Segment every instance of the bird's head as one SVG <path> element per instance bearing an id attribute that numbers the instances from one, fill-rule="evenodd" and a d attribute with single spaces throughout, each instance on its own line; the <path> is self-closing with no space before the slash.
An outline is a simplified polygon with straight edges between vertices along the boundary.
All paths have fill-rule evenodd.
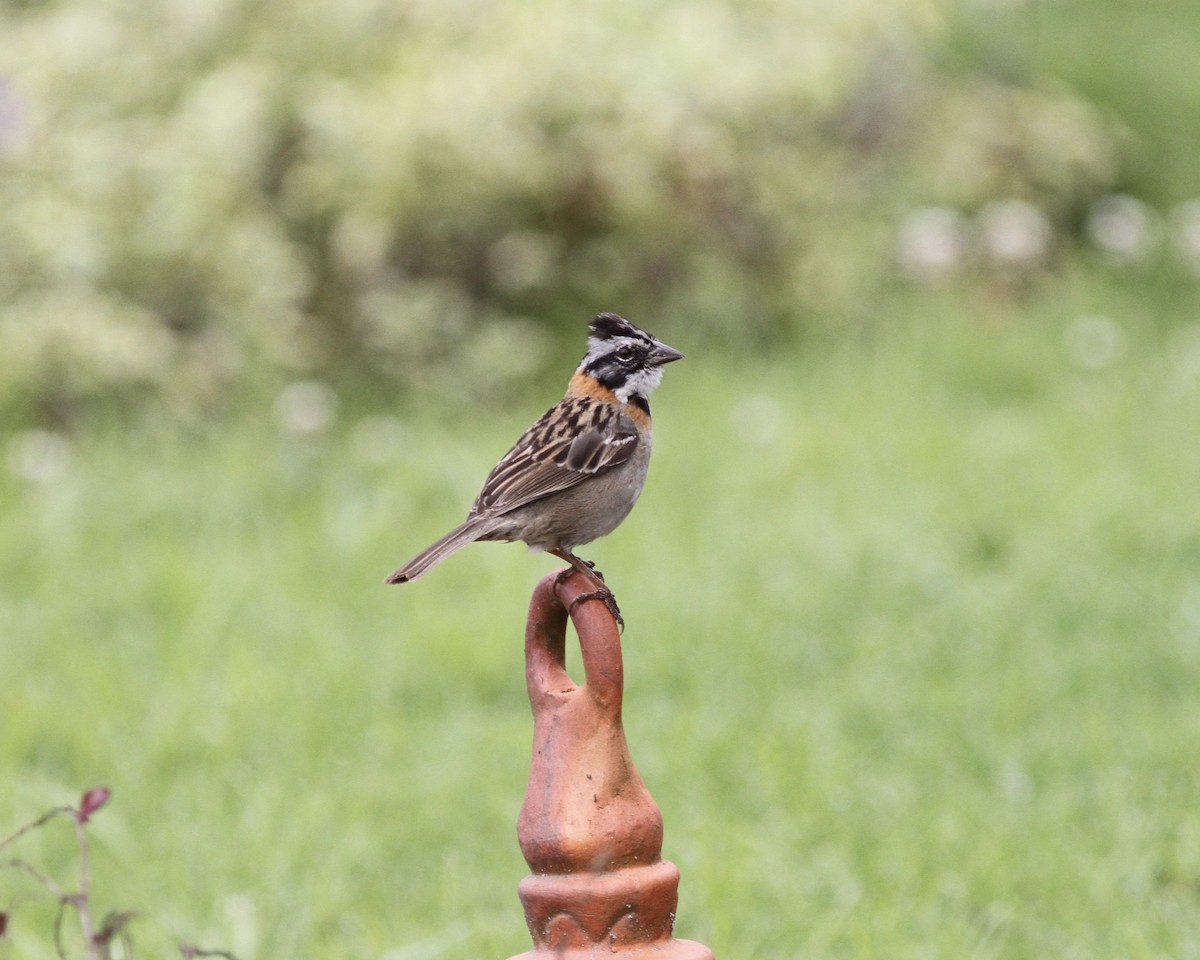
<path id="1" fill-rule="evenodd" d="M 682 353 L 667 345 L 615 313 L 600 313 L 591 320 L 587 351 L 578 369 L 613 391 L 621 402 L 629 402 L 635 398 L 645 400 L 661 381 L 663 365 L 682 358 Z"/>

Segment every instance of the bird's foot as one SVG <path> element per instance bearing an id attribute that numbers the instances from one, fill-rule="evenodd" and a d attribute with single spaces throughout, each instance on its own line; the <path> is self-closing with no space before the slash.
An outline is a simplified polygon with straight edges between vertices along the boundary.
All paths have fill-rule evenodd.
<path id="1" fill-rule="evenodd" d="M 559 571 L 554 582 L 559 586 L 577 572 L 582 573 L 594 582 L 601 584 L 605 583 L 605 577 L 599 570 L 595 569 L 595 562 L 579 558 L 573 558 L 580 564 L 584 565 L 583 568 L 574 563 L 570 568 L 565 568 Z"/>
<path id="2" fill-rule="evenodd" d="M 566 550 L 550 550 L 549 552 L 572 565 L 558 572 L 555 580 L 556 586 L 562 584 L 576 572 L 580 573 L 591 582 L 596 589 L 579 595 L 568 606 L 569 614 L 579 602 L 589 599 L 602 599 L 623 632 L 624 622 L 612 591 L 606 584 L 603 574 L 595 568 L 595 563 L 578 557 Z"/>
<path id="3" fill-rule="evenodd" d="M 568 615 L 572 612 L 576 605 L 583 601 L 591 599 L 600 599 L 604 601 L 608 609 L 618 624 L 619 631 L 623 633 L 624 621 L 614 595 L 611 590 L 606 587 L 602 587 L 596 590 L 583 593 L 576 596 L 568 606 Z"/>

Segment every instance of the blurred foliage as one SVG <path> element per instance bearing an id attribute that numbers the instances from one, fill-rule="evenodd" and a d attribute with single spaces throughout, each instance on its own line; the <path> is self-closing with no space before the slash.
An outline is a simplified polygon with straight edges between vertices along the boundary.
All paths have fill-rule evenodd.
<path id="1" fill-rule="evenodd" d="M 0 412 L 25 420 L 68 419 L 86 400 L 163 401 L 179 412 L 211 409 L 237 388 L 305 377 L 482 398 L 523 381 L 556 351 L 577 351 L 581 322 L 599 309 L 619 309 L 655 328 L 689 325 L 688 337 L 762 348 L 805 331 L 859 329 L 879 314 L 895 276 L 895 224 L 907 204 L 938 201 L 973 211 L 996 197 L 1036 203 L 1054 226 L 1077 230 L 1085 209 L 1120 179 L 1124 137 L 1099 111 L 1027 70 L 1008 76 L 941 56 L 959 15 L 930 3 L 655 2 L 486 4 L 467 0 L 376 0 L 265 2 L 246 0 L 62 0 L 0 7 L 0 355 Z"/>

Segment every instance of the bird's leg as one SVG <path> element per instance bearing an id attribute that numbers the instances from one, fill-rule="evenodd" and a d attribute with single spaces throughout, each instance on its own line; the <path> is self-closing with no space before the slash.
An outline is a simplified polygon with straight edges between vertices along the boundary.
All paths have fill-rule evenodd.
<path id="1" fill-rule="evenodd" d="M 549 550 L 551 554 L 565 560 L 571 564 L 572 569 L 560 571 L 555 581 L 560 584 L 569 578 L 576 572 L 580 572 L 594 584 L 598 581 L 601 585 L 605 583 L 605 577 L 600 571 L 595 569 L 595 562 L 575 556 L 565 551 Z"/>
<path id="2" fill-rule="evenodd" d="M 602 573 L 596 570 L 594 563 L 583 559 L 566 550 L 551 549 L 547 552 L 567 562 L 574 569 L 561 571 L 557 578 L 557 583 L 562 583 L 577 571 L 598 588 L 605 588 L 605 580 Z"/>
<path id="3" fill-rule="evenodd" d="M 561 583 L 576 571 L 580 573 L 594 585 L 597 589 L 579 595 L 573 599 L 568 608 L 569 614 L 577 604 L 588 599 L 602 599 L 623 632 L 624 622 L 613 593 L 607 585 L 601 572 L 594 569 L 594 563 L 580 558 L 566 550 L 549 550 L 548 552 L 570 564 L 573 569 L 560 572 L 556 582 Z"/>

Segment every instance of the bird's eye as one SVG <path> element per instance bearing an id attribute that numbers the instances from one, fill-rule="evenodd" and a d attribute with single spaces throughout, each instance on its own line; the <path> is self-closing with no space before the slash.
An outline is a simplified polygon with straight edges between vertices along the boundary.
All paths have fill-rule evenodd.
<path id="1" fill-rule="evenodd" d="M 615 351 L 614 357 L 620 362 L 627 363 L 633 359 L 634 351 L 629 347 L 622 347 Z"/>

